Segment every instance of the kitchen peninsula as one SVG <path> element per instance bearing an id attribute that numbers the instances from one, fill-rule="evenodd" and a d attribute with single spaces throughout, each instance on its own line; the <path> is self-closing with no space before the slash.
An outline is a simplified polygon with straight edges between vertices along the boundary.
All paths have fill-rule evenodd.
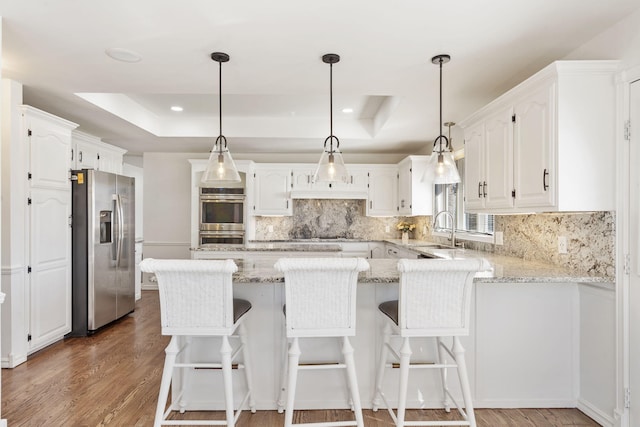
<path id="1" fill-rule="evenodd" d="M 402 245 L 398 239 L 383 242 L 430 257 L 453 258 L 480 257 L 486 259 L 488 270 L 478 273 L 472 301 L 472 333 L 462 341 L 466 349 L 472 393 L 476 407 L 578 407 L 581 383 L 600 380 L 602 394 L 608 396 L 613 389 L 615 359 L 613 338 L 605 332 L 613 320 L 607 312 L 601 312 L 600 327 L 593 327 L 589 312 L 590 294 L 612 293 L 614 278 L 587 274 L 544 263 L 462 249 L 449 249 L 436 245 L 429 247 L 423 241 Z M 256 242 L 236 247 L 192 248 L 192 256 L 200 258 L 226 257 L 234 259 L 239 269 L 234 275 L 234 296 L 250 300 L 254 308 L 247 320 L 255 378 L 254 390 L 258 409 L 275 409 L 283 354 L 284 317 L 281 313 L 284 300 L 284 278 L 272 267 L 278 258 L 284 256 L 341 256 L 340 243 L 319 242 Z M 360 273 L 357 300 L 357 333 L 352 342 L 355 349 L 357 372 L 363 407 L 370 409 L 378 348 L 380 344 L 378 306 L 381 302 L 397 297 L 398 276 L 395 259 L 376 259 L 370 262 L 370 271 Z M 299 379 L 296 407 L 302 409 L 347 408 L 347 399 L 341 373 L 327 371 L 320 374 L 306 371 Z M 211 395 L 209 383 L 217 373 L 199 370 L 192 372 L 188 392 L 194 408 L 222 408 L 223 395 Z M 424 372 L 411 379 L 408 403 L 413 407 L 440 407 L 440 394 L 437 377 L 418 383 L 422 376 L 436 373 Z M 600 346 L 605 349 L 600 365 L 592 365 L 591 360 L 583 360 L 581 349 L 585 346 Z M 307 362 L 317 361 L 339 349 L 327 340 L 327 345 L 315 344 L 311 353 L 318 357 Z M 433 360 L 434 347 L 428 342 L 416 347 L 415 354 L 426 361 Z M 392 374 L 385 386 L 391 395 L 397 384 Z M 453 393 L 460 392 L 452 380 Z"/>

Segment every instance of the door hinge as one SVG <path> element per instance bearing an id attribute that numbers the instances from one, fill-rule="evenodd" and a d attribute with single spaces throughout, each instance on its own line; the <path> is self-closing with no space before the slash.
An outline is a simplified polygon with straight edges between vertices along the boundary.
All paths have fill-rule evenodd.
<path id="1" fill-rule="evenodd" d="M 631 137 L 631 124 L 630 119 L 629 119 L 625 121 L 624 126 L 624 139 L 628 141 L 629 141 Z"/>
<path id="2" fill-rule="evenodd" d="M 27 268 L 27 273 L 31 273 L 32 272 L 32 268 L 33 267 L 29 266 Z"/>
<path id="3" fill-rule="evenodd" d="M 624 264 L 623 268 L 625 276 L 626 275 L 630 275 L 630 254 L 625 254 L 624 260 Z"/>
<path id="4" fill-rule="evenodd" d="M 28 129 L 27 134 L 27 136 L 31 137 L 32 135 L 32 130 L 30 129 Z"/>
<path id="5" fill-rule="evenodd" d="M 33 339 L 32 338 L 31 334 L 28 334 L 27 339 L 28 343 L 29 342 Z"/>
<path id="6" fill-rule="evenodd" d="M 32 179 L 32 175 L 29 171 L 27 175 L 28 175 L 28 180 L 31 180 Z"/>
<path id="7" fill-rule="evenodd" d="M 511 194 L 512 198 L 515 198 L 516 196 L 516 191 L 517 190 L 513 189 Z"/>
<path id="8" fill-rule="evenodd" d="M 32 203 L 32 199 L 30 198 L 28 198 L 28 205 L 31 205 Z"/>
<path id="9" fill-rule="evenodd" d="M 516 120 L 516 116 L 514 113 L 512 116 L 512 122 L 514 122 L 515 124 Z"/>
<path id="10" fill-rule="evenodd" d="M 624 395 L 624 407 L 626 408 L 630 408 L 630 388 L 625 388 Z"/>

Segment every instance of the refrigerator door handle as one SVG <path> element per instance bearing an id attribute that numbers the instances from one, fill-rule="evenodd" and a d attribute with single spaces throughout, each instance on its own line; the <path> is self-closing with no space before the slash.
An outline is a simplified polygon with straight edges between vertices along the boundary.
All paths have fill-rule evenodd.
<path id="1" fill-rule="evenodd" d="M 118 267 L 120 263 L 121 254 L 122 250 L 122 242 L 124 237 L 123 222 L 123 214 L 121 198 L 119 194 L 114 195 L 116 218 L 115 225 L 116 231 L 115 240 L 116 248 L 115 255 L 116 267 Z"/>
<path id="2" fill-rule="evenodd" d="M 112 248 L 111 253 L 111 259 L 117 263 L 119 246 L 118 232 L 117 228 L 118 226 L 118 203 L 116 195 L 112 195 L 113 205 L 113 212 L 111 228 L 111 244 Z"/>

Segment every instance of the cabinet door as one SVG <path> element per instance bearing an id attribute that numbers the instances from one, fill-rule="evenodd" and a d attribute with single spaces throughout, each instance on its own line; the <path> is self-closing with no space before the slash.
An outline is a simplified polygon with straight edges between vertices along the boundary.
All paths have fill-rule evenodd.
<path id="1" fill-rule="evenodd" d="M 412 215 L 412 175 L 411 160 L 406 160 L 408 161 L 401 162 L 398 167 L 398 214 L 403 215 Z"/>
<path id="2" fill-rule="evenodd" d="M 369 170 L 369 191 L 367 209 L 367 216 L 393 216 L 397 214 L 397 203 L 398 173 L 396 167 L 389 168 L 385 167 L 376 167 Z"/>
<path id="3" fill-rule="evenodd" d="M 253 210 L 255 215 L 292 215 L 292 206 L 290 198 L 290 185 L 291 173 L 289 168 L 282 169 L 264 169 L 256 170 L 254 177 L 255 179 L 255 197 Z"/>
<path id="4" fill-rule="evenodd" d="M 380 259 L 385 258 L 385 245 L 382 243 L 369 243 L 370 259 Z"/>
<path id="5" fill-rule="evenodd" d="M 313 185 L 312 181 L 314 172 L 311 167 L 294 167 L 292 170 L 292 191 L 307 191 L 312 189 Z"/>
<path id="6" fill-rule="evenodd" d="M 29 311 L 31 340 L 29 344 L 30 351 L 34 351 L 60 338 L 71 331 L 71 229 L 69 225 L 69 218 L 71 211 L 70 189 L 59 190 L 31 188 L 30 221 L 30 252 L 29 261 L 31 269 L 30 280 L 30 302 Z"/>
<path id="7" fill-rule="evenodd" d="M 76 146 L 76 164 L 79 169 L 84 169 L 82 168 L 99 170 L 99 151 L 97 147 L 91 144 L 85 143 L 79 141 Z"/>
<path id="8" fill-rule="evenodd" d="M 59 131 L 54 127 L 34 118 L 29 124 L 31 135 L 29 136 L 30 162 L 29 169 L 32 177 L 30 183 L 32 187 L 57 189 L 70 191 L 69 173 L 70 165 L 70 159 L 69 155 L 71 142 L 70 133 Z"/>
<path id="9" fill-rule="evenodd" d="M 512 107 L 508 108 L 488 118 L 485 123 L 485 163 L 486 189 L 483 189 L 485 200 L 485 208 L 509 208 L 513 206 L 512 192 L 513 188 L 513 129 L 512 120 L 513 112 Z"/>
<path id="10" fill-rule="evenodd" d="M 118 153 L 107 151 L 109 150 L 102 150 L 98 155 L 98 166 L 99 170 L 118 174 L 122 174 L 122 155 Z"/>
<path id="11" fill-rule="evenodd" d="M 515 207 L 537 207 L 554 206 L 556 186 L 556 174 L 552 155 L 555 151 L 553 130 L 551 125 L 552 119 L 551 106 L 554 105 L 555 83 L 549 83 L 533 93 L 523 101 L 515 104 L 514 109 L 516 118 L 514 130 L 514 174 L 516 194 Z"/>
<path id="12" fill-rule="evenodd" d="M 464 185 L 465 207 L 470 210 L 475 209 L 480 209 L 484 207 L 484 190 L 486 186 L 486 180 L 484 174 L 484 122 L 474 126 L 465 131 L 465 160 Z"/>

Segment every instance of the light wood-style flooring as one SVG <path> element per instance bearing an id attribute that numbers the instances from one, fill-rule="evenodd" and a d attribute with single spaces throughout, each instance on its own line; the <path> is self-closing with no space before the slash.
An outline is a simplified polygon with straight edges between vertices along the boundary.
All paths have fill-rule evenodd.
<path id="1" fill-rule="evenodd" d="M 157 291 L 143 291 L 143 298 L 137 303 L 135 313 L 90 337 L 65 339 L 29 357 L 28 361 L 16 368 L 2 370 L 2 415 L 11 427 L 26 426 L 152 426 L 164 358 L 164 349 L 169 339 L 160 335 L 159 306 Z M 595 422 L 576 409 L 477 409 L 476 414 L 479 426 L 487 427 L 508 426 L 599 426 Z M 275 411 L 258 411 L 255 415 L 247 411 L 242 413 L 237 427 L 267 427 L 283 425 L 283 416 Z M 351 419 L 349 411 L 329 410 L 325 411 L 296 411 L 295 422 L 329 421 Z M 393 427 L 389 415 L 383 409 L 376 413 L 368 410 L 364 413 L 366 427 Z M 408 419 L 419 417 L 434 419 L 452 416 L 436 410 L 409 410 Z M 192 419 L 202 418 L 202 413 L 186 414 Z"/>

